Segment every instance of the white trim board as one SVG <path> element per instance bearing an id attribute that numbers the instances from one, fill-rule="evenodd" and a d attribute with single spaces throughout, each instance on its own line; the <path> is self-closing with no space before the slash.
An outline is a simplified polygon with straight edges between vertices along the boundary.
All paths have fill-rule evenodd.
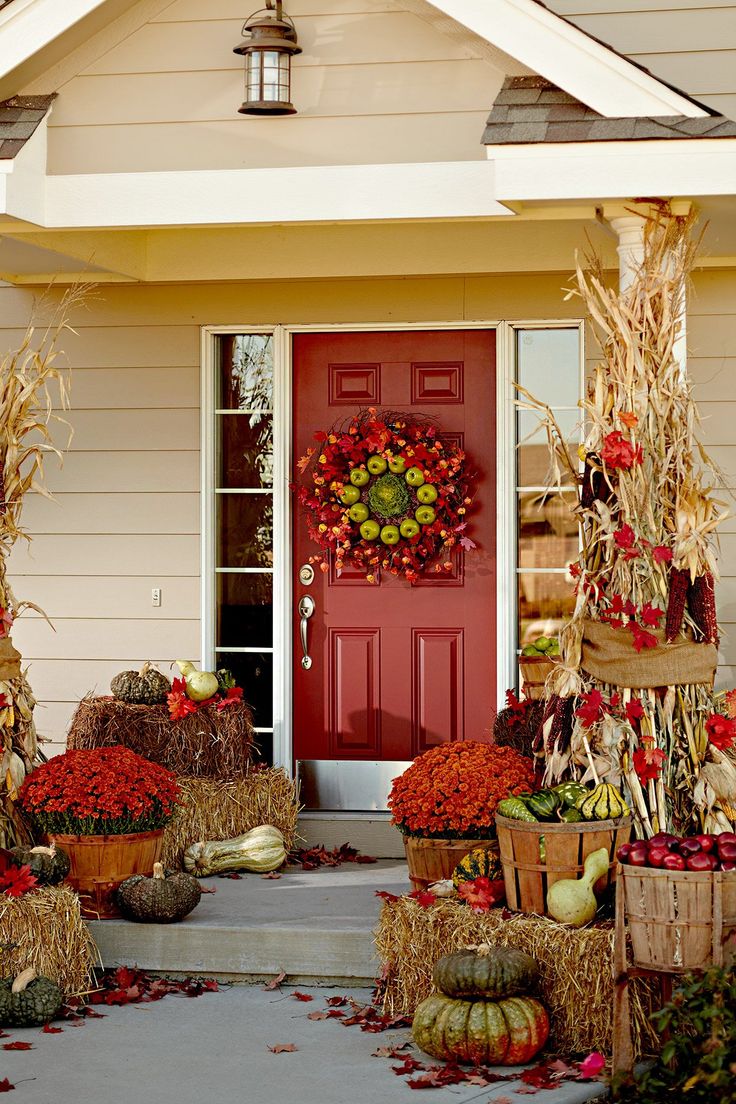
<path id="1" fill-rule="evenodd" d="M 604 116 L 621 117 L 682 115 L 690 117 L 702 117 L 710 114 L 686 96 L 669 87 L 616 52 L 533 0 L 433 0 L 433 6 L 566 91 Z"/>

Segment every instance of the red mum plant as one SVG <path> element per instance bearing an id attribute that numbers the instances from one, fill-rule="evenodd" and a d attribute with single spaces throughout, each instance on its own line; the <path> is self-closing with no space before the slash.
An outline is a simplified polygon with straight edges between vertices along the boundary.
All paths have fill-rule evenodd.
<path id="1" fill-rule="evenodd" d="M 173 817 L 179 798 L 179 787 L 173 773 L 121 746 L 70 750 L 37 767 L 24 781 L 19 794 L 19 805 L 38 831 L 46 834 L 111 835 L 152 831 L 164 827 Z"/>
<path id="2" fill-rule="evenodd" d="M 510 795 L 529 791 L 533 787 L 534 771 L 532 762 L 509 747 L 463 741 L 440 745 L 418 756 L 407 770 L 393 781 L 389 802 L 393 821 L 403 834 L 428 838 L 485 838 L 495 833 L 494 815 L 499 802 Z"/>

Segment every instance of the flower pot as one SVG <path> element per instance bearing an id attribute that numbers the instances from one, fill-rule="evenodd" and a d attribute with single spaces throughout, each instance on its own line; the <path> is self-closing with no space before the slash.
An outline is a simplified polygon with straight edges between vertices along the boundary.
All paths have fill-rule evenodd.
<path id="1" fill-rule="evenodd" d="M 609 854 L 609 871 L 595 886 L 596 893 L 601 893 L 615 880 L 617 865 L 616 850 L 629 839 L 631 831 L 631 816 L 613 820 L 568 823 L 526 822 L 504 817 L 497 813 L 496 822 L 508 907 L 516 911 L 547 916 L 546 904 L 548 888 L 560 879 L 578 879 L 582 873 L 585 858 L 594 851 L 605 847 Z"/>
<path id="2" fill-rule="evenodd" d="M 492 850 L 498 853 L 498 842 L 494 839 L 453 839 L 423 838 L 404 835 L 404 844 L 410 879 L 414 889 L 425 889 L 433 882 L 451 878 L 457 864 L 471 851 L 479 848 Z"/>
<path id="3" fill-rule="evenodd" d="M 127 878 L 134 874 L 152 875 L 154 863 L 160 860 L 163 848 L 164 829 L 153 831 L 117 835 L 85 836 L 58 834 L 48 837 L 69 855 L 71 867 L 66 883 L 80 895 L 82 917 L 96 919 L 120 917 L 115 900 L 115 889 Z"/>

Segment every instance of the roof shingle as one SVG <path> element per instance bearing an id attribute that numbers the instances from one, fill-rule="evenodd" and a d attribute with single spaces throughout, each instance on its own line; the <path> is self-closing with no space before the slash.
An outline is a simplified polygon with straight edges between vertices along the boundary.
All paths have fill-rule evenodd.
<path id="1" fill-rule="evenodd" d="M 599 114 L 575 98 L 539 76 L 517 76 L 506 79 L 489 115 L 482 141 L 487 145 L 553 142 L 560 143 L 595 141 L 624 141 L 658 139 L 736 137 L 736 122 L 717 114 L 699 118 L 672 116 L 652 118 L 609 118 Z"/>
<path id="2" fill-rule="evenodd" d="M 0 159 L 5 160 L 14 158 L 26 142 L 31 137 L 46 114 L 56 94 L 40 96 L 15 96 L 0 103 Z"/>

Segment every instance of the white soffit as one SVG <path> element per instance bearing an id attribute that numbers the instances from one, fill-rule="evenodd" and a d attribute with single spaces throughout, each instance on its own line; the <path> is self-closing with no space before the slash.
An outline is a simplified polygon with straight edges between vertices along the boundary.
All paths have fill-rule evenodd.
<path id="1" fill-rule="evenodd" d="M 600 43 L 533 0 L 433 0 L 432 6 L 517 60 L 532 72 L 540 75 L 577 98 L 602 115 L 610 117 L 706 116 L 708 112 L 606 46 Z"/>

